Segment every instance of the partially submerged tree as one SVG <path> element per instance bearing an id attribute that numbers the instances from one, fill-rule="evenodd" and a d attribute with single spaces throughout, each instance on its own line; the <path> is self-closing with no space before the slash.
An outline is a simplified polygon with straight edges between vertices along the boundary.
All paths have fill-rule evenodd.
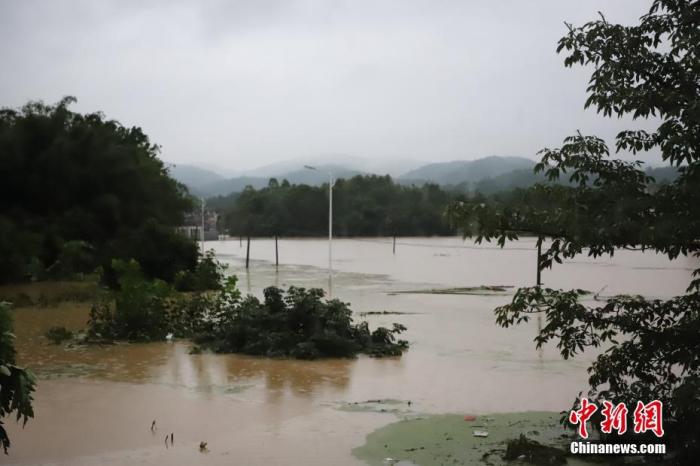
<path id="1" fill-rule="evenodd" d="M 549 180 L 566 179 L 571 185 L 538 185 L 527 190 L 520 203 L 508 205 L 491 202 L 461 202 L 450 207 L 448 214 L 467 236 L 475 236 L 477 242 L 495 239 L 502 245 L 524 231 L 537 235 L 539 247 L 549 237 L 538 267 L 546 268 L 583 253 L 593 256 L 612 255 L 620 248 L 654 251 L 674 259 L 680 256 L 700 257 L 700 79 L 700 2 L 685 0 L 656 0 L 636 26 L 611 25 L 603 16 L 578 28 L 567 25 L 570 32 L 559 41 L 558 52 L 566 52 L 565 66 L 584 65 L 593 66 L 586 104 L 606 116 L 649 118 L 660 123 L 655 131 L 627 130 L 616 135 L 615 152 L 639 153 L 657 149 L 668 164 L 678 167 L 679 175 L 674 181 L 651 189 L 654 180 L 642 170 L 640 161 L 627 161 L 611 158 L 607 144 L 599 138 L 580 134 L 567 138 L 561 148 L 541 150 L 542 160 L 534 170 L 544 173 Z M 510 304 L 496 308 L 497 322 L 505 327 L 527 320 L 532 313 L 544 313 L 546 322 L 536 339 L 537 347 L 554 340 L 565 359 L 589 347 L 609 346 L 590 367 L 590 396 L 598 400 L 634 403 L 659 399 L 665 403 L 664 416 L 667 443 L 673 451 L 672 460 L 679 464 L 692 462 L 700 449 L 700 268 L 694 272 L 686 294 L 666 301 L 638 296 L 618 296 L 608 299 L 604 305 L 590 308 L 581 302 L 583 290 L 563 291 L 540 287 L 519 288 Z"/>

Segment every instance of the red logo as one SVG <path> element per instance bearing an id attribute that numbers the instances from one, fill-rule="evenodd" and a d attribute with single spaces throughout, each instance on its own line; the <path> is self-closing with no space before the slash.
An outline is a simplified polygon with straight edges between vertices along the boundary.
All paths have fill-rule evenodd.
<path id="1" fill-rule="evenodd" d="M 587 398 L 581 398 L 581 408 L 578 410 L 570 411 L 569 420 L 572 424 L 578 424 L 578 431 L 581 438 L 588 438 L 588 433 L 586 423 L 588 420 L 598 409 L 596 405 L 589 402 Z"/>
<path id="2" fill-rule="evenodd" d="M 603 401 L 604 406 L 601 413 L 604 417 L 603 421 L 601 423 L 601 431 L 608 434 L 615 430 L 617 431 L 618 435 L 624 434 L 627 430 L 627 416 L 628 410 L 624 402 L 613 407 L 612 403 L 608 401 Z"/>
<path id="3" fill-rule="evenodd" d="M 634 433 L 643 433 L 651 430 L 657 437 L 661 438 L 664 434 L 662 419 L 662 413 L 663 407 L 661 401 L 655 400 L 645 405 L 645 404 L 638 400 L 634 413 Z"/>
<path id="4" fill-rule="evenodd" d="M 663 424 L 663 403 L 657 399 L 646 404 L 639 400 L 633 414 L 634 432 L 639 434 L 650 431 L 660 438 L 664 435 Z M 620 435 L 624 434 L 627 430 L 627 416 L 629 411 L 624 402 L 616 405 L 609 401 L 603 401 L 603 408 L 601 412 L 603 419 L 600 424 L 600 431 L 604 433 L 609 434 L 615 431 Z M 580 402 L 580 409 L 571 411 L 569 415 L 569 422 L 578 426 L 579 437 L 588 438 L 587 422 L 598 409 L 594 403 L 590 403 L 587 398 L 582 398 Z"/>

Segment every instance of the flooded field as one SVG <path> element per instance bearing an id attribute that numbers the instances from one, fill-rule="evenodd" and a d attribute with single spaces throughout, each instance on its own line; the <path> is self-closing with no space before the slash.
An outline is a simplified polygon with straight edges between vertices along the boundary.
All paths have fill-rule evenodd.
<path id="1" fill-rule="evenodd" d="M 52 324 L 84 329 L 90 304 L 63 303 L 54 307 L 18 309 L 15 314 L 19 361 L 40 376 L 35 402 L 36 417 L 23 428 L 10 421 L 8 425 L 13 444 L 5 463 L 81 465 L 300 464 L 362 465 L 351 453 L 373 431 L 404 416 L 441 413 L 472 414 L 524 411 L 558 411 L 569 406 L 577 392 L 586 388 L 586 368 L 593 354 L 564 362 L 551 347 L 536 351 L 532 340 L 537 330 L 537 320 L 511 329 L 496 328 L 492 309 L 509 301 L 513 288 L 534 283 L 536 254 L 533 240 L 524 239 L 501 250 L 492 245 L 475 246 L 458 238 L 398 239 L 394 255 L 391 239 L 334 240 L 334 275 L 330 284 L 327 269 L 327 243 L 323 240 L 279 240 L 280 268 L 274 267 L 274 240 L 252 240 L 250 269 L 244 270 L 246 244 L 237 240 L 207 242 L 221 260 L 230 265 L 229 272 L 238 275 L 241 291 L 258 295 L 268 285 L 331 288 L 333 296 L 350 303 L 358 318 L 368 320 L 371 326 L 400 322 L 409 328 L 405 335 L 412 345 L 402 358 L 310 361 L 271 360 L 235 355 L 189 354 L 190 345 L 184 341 L 83 348 L 52 347 L 42 335 Z M 580 258 L 542 273 L 545 286 L 587 289 L 604 295 L 635 293 L 650 297 L 669 297 L 683 292 L 697 263 L 685 258 L 672 262 L 658 255 L 622 250 L 611 259 Z M 482 286 L 500 286 L 505 290 L 450 294 L 448 289 Z M 172 432 L 175 445 L 166 447 L 164 438 Z M 199 442 L 207 441 L 209 452 L 200 453 Z M 390 400 L 384 403 L 363 403 L 369 400 Z"/>

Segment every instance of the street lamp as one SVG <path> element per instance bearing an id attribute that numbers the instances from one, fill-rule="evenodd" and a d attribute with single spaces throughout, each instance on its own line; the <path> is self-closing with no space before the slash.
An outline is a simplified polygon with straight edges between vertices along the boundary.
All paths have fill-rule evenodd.
<path id="1" fill-rule="evenodd" d="M 332 230 L 333 206 L 333 189 L 334 181 L 332 173 L 328 170 L 329 182 L 329 203 L 328 226 L 328 266 L 329 284 L 332 277 L 332 236 L 333 228 Z M 304 164 L 304 168 L 311 170 L 318 171 L 316 167 L 305 165 Z M 329 287 L 329 295 L 332 293 Z"/>
<path id="2" fill-rule="evenodd" d="M 200 198 L 201 202 L 201 250 L 202 258 L 204 258 L 204 217 L 205 201 L 203 197 Z"/>

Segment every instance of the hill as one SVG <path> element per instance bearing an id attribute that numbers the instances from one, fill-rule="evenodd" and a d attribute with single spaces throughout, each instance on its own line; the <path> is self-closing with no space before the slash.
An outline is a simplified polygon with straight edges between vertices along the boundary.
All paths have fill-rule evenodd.
<path id="1" fill-rule="evenodd" d="M 404 184 L 408 182 L 418 183 L 425 182 L 431 182 L 443 185 L 457 185 L 466 183 L 471 184 L 486 178 L 493 178 L 516 170 L 531 169 L 536 163 L 532 160 L 521 157 L 490 156 L 470 161 L 458 161 L 434 163 L 412 170 L 398 178 Z"/>
<path id="2" fill-rule="evenodd" d="M 267 186 L 270 178 L 275 178 L 280 182 L 286 179 L 290 184 L 305 184 L 313 186 L 318 186 L 328 182 L 328 171 L 332 172 L 335 178 L 349 178 L 363 173 L 358 171 L 335 165 L 319 165 L 316 170 L 301 168 L 277 175 L 261 176 L 240 176 L 226 179 L 221 177 L 210 181 L 196 184 L 191 183 L 194 177 L 187 178 L 180 177 L 180 173 L 171 172 L 171 176 L 186 185 L 193 194 L 209 197 L 222 196 L 243 191 L 248 185 L 258 190 Z M 186 175 L 193 175 L 197 172 L 185 171 Z M 201 172 L 207 171 L 200 168 Z"/>
<path id="3" fill-rule="evenodd" d="M 171 177 L 188 187 L 193 194 L 205 194 L 199 192 L 201 187 L 214 184 L 225 180 L 225 177 L 213 171 L 193 165 L 185 164 L 167 164 L 168 172 Z"/>

